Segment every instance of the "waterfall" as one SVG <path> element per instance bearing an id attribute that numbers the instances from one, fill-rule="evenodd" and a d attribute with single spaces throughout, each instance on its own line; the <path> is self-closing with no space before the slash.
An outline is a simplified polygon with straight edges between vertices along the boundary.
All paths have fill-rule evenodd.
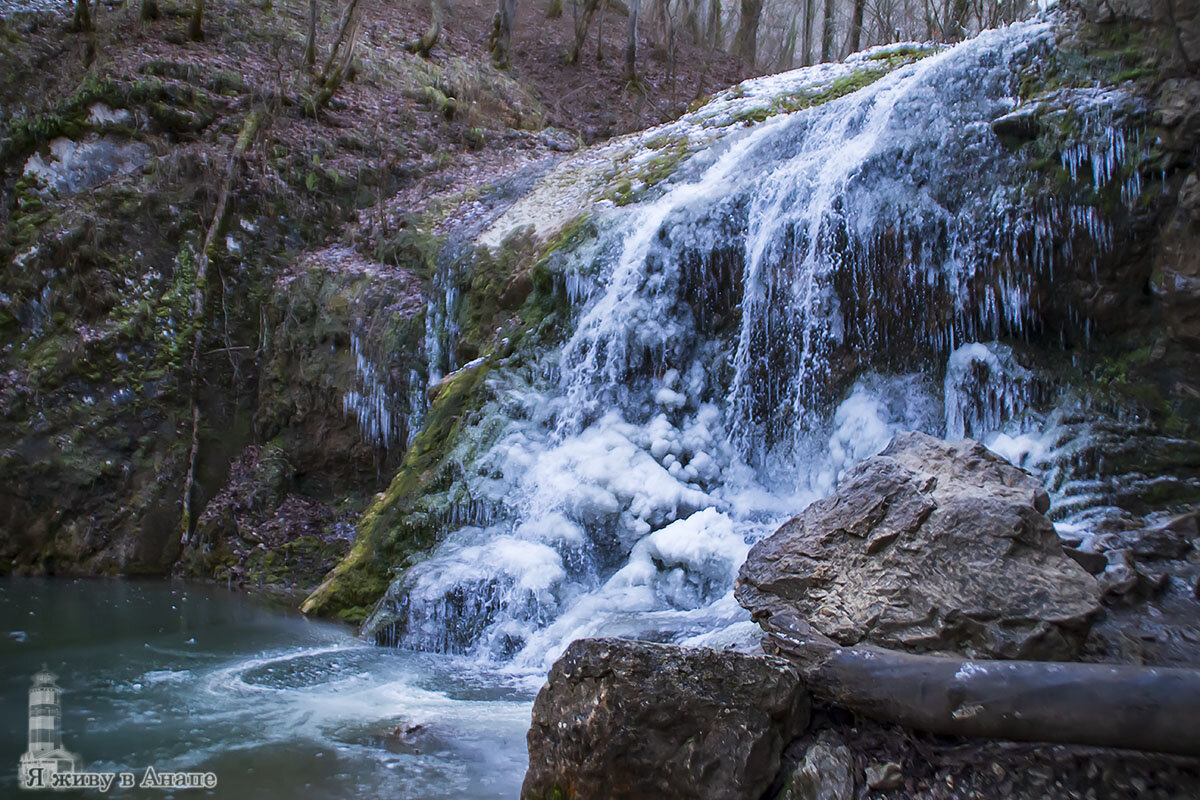
<path id="1" fill-rule="evenodd" d="M 1072 243 L 1090 242 L 1092 256 L 1111 246 L 1112 226 L 1094 204 L 1044 203 L 1021 191 L 1031 172 L 1022 157 L 999 140 L 989 123 L 1016 108 L 1020 70 L 1055 47 L 1050 23 L 1038 20 L 991 32 L 903 67 L 852 94 L 723 136 L 688 160 L 666 187 L 631 205 L 598 207 L 595 258 L 563 275 L 577 309 L 573 328 L 558 351 L 542 354 L 538 373 L 498 370 L 492 382 L 504 431 L 468 469 L 471 494 L 497 513 L 449 533 L 431 555 L 397 579 L 366 625 L 378 641 L 410 648 L 469 654 L 541 671 L 575 638 L 600 633 L 714 646 L 750 640 L 756 629 L 732 598 L 733 579 L 750 545 L 832 488 L 853 464 L 879 451 L 902 428 L 1012 442 L 1046 419 L 1027 413 L 1040 387 L 1000 338 L 1022 339 L 1044 323 L 1038 309 L 1053 277 L 1082 259 Z M 1123 167 L 1133 150 L 1109 112 L 1118 99 L 1095 96 L 1097 125 L 1079 148 L 1063 155 L 1063 169 L 1098 190 L 1112 181 L 1135 181 Z M 1131 183 L 1121 194 L 1136 199 L 1141 187 Z"/>

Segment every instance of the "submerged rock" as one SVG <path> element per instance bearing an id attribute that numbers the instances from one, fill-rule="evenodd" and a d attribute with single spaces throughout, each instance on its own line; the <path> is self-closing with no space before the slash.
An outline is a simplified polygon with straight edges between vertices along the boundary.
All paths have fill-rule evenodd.
<path id="1" fill-rule="evenodd" d="M 522 791 L 523 798 L 565 797 L 592 798 L 760 798 L 777 774 L 782 748 L 809 725 L 810 701 L 796 671 L 785 659 L 614 639 L 575 640 L 554 666 L 535 703 L 529 736 L 530 767 Z"/>
<path id="2" fill-rule="evenodd" d="M 900 433 L 881 454 L 864 462 L 847 475 L 836 494 L 816 502 L 753 548 L 740 572 L 736 597 L 764 627 L 786 627 L 789 619 L 809 622 L 816 630 L 843 645 L 870 643 L 910 652 L 947 651 L 978 657 L 1068 660 L 1076 657 L 1099 610 L 1099 585 L 1080 565 L 1065 555 L 1046 513 L 1050 501 L 1038 481 L 973 441 L 947 443 L 921 433 Z"/>

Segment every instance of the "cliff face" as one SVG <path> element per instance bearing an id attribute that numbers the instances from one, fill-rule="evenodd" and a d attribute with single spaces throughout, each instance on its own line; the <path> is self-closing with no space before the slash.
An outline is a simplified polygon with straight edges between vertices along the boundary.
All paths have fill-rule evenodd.
<path id="1" fill-rule="evenodd" d="M 365 36 L 351 80 L 320 116 L 304 113 L 307 73 L 270 60 L 302 15 L 288 4 L 269 13 L 236 4 L 227 10 L 239 24 L 215 14 L 203 45 L 186 41 L 177 15 L 142 24 L 136 7 L 98 10 L 95 35 L 64 33 L 59 10 L 16 6 L 0 14 L 0 226 L 0 570 L 63 574 L 188 574 L 308 592 L 350 547 L 354 523 L 374 491 L 386 485 L 426 410 L 426 310 L 435 256 L 408 222 L 491 170 L 535 160 L 575 142 L 567 134 L 543 134 L 541 103 L 511 79 L 487 66 L 482 42 L 431 62 L 409 54 L 398 38 Z M 416 26 L 415 10 L 371 10 L 384 26 Z M 194 490 L 188 503 L 183 491 L 195 451 Z M 192 447 L 193 407 L 199 407 L 198 447 Z M 205 280 L 197 279 L 201 255 L 210 263 Z"/>

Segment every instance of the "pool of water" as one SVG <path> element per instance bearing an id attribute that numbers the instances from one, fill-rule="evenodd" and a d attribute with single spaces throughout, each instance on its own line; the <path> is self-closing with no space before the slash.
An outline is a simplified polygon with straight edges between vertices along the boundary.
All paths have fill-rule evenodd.
<path id="1" fill-rule="evenodd" d="M 525 740 L 534 689 L 529 678 L 506 678 L 466 660 L 373 647 L 340 625 L 309 619 L 256 598 L 207 585 L 143 581 L 6 578 L 0 584 L 0 797 L 16 795 L 18 757 L 26 749 L 28 691 L 32 676 L 45 663 L 62 687 L 63 745 L 80 756 L 87 771 L 129 771 L 141 776 L 149 765 L 159 770 L 216 772 L 216 788 L 175 791 L 175 797 L 284 798 L 515 798 L 526 766 Z M 134 788 L 108 796 L 165 798 L 170 791 Z"/>

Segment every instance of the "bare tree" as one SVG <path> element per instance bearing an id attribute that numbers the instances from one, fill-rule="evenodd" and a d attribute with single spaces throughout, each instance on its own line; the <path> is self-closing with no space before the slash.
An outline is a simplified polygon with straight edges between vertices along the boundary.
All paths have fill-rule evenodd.
<path id="1" fill-rule="evenodd" d="M 205 0 L 195 0 L 191 17 L 189 23 L 188 34 L 190 39 L 194 41 L 200 41 L 204 39 L 203 25 L 203 21 L 205 10 Z"/>
<path id="2" fill-rule="evenodd" d="M 834 0 L 825 0 L 824 5 L 824 17 L 822 34 L 821 53 L 821 61 L 826 62 L 831 61 L 834 56 L 835 18 L 835 4 Z"/>
<path id="3" fill-rule="evenodd" d="M 575 20 L 575 37 L 573 45 L 565 59 L 568 64 L 577 64 L 587 33 L 592 18 L 602 0 L 584 0 L 582 12 Z"/>
<path id="4" fill-rule="evenodd" d="M 90 12 L 89 0 L 76 0 L 72 27 L 77 31 L 85 33 L 90 33 L 94 32 L 94 28 Z"/>
<path id="5" fill-rule="evenodd" d="M 319 86 L 312 104 L 313 114 L 327 106 L 343 82 L 352 59 L 361 28 L 361 9 L 360 0 L 350 0 L 340 22 L 338 35 L 325 63 L 318 81 Z"/>
<path id="6" fill-rule="evenodd" d="M 603 53 L 603 44 L 604 22 L 606 13 L 609 3 L 605 0 L 601 0 L 599 7 L 599 12 L 597 37 L 596 58 L 598 64 L 603 64 L 604 60 Z"/>
<path id="7" fill-rule="evenodd" d="M 493 20 L 493 26 L 489 44 L 492 65 L 499 69 L 507 69 L 510 64 L 511 31 L 517 8 L 517 0 L 498 0 L 497 10 Z"/>
<path id="8" fill-rule="evenodd" d="M 357 35 L 356 25 L 358 18 L 359 0 L 350 0 L 346 7 L 338 24 L 338 33 L 322 68 L 318 82 L 324 84 L 332 75 L 336 64 L 346 44 L 351 38 L 351 34 Z M 353 48 L 353 43 L 349 46 Z"/>
<path id="9" fill-rule="evenodd" d="M 636 69 L 637 42 L 638 30 L 638 18 L 641 4 L 641 0 L 632 0 L 630 4 L 630 12 L 628 20 L 624 63 L 625 78 L 632 83 L 637 83 L 638 79 Z"/>
<path id="10" fill-rule="evenodd" d="M 190 395 L 192 427 L 187 469 L 183 490 L 183 503 L 181 523 L 181 542 L 186 546 L 191 542 L 198 516 L 195 512 L 197 470 L 201 439 L 201 426 L 200 389 L 202 377 L 200 366 L 202 346 L 206 329 L 206 314 L 209 280 L 208 271 L 211 255 L 215 249 L 224 225 L 230 197 L 240 174 L 243 157 L 263 122 L 264 113 L 257 109 L 247 115 L 231 152 L 212 216 L 196 258 L 192 297 L 191 324 L 193 329 L 190 365 L 191 380 Z"/>
<path id="11" fill-rule="evenodd" d="M 970 13 L 970 6 L 968 0 L 946 0 L 942 15 L 943 24 L 942 33 L 943 39 L 947 41 L 959 41 L 965 37 L 967 32 L 966 24 Z"/>
<path id="12" fill-rule="evenodd" d="M 307 30 L 306 40 L 304 54 L 304 61 L 306 65 L 310 70 L 314 67 L 316 62 L 318 9 L 317 0 L 309 0 L 308 7 Z"/>
<path id="13" fill-rule="evenodd" d="M 683 18 L 685 31 L 694 44 L 700 43 L 702 36 L 700 28 L 699 16 L 700 0 L 684 0 L 684 13 Z"/>
<path id="14" fill-rule="evenodd" d="M 758 31 L 763 5 L 762 0 L 741 0 L 740 7 L 741 14 L 739 27 L 735 35 L 733 47 L 734 53 L 740 63 L 746 68 L 753 70 L 755 65 Z"/>
<path id="15" fill-rule="evenodd" d="M 722 34 L 721 21 L 721 9 L 720 0 L 708 0 L 708 6 L 705 18 L 705 22 L 704 39 L 707 43 L 710 49 L 717 50 Z"/>
<path id="16" fill-rule="evenodd" d="M 815 20 L 815 0 L 804 0 L 804 18 L 803 31 L 802 64 L 807 67 L 813 63 L 813 31 Z"/>
<path id="17" fill-rule="evenodd" d="M 777 69 L 781 71 L 791 70 L 794 66 L 795 58 L 795 46 L 798 35 L 797 27 L 798 19 L 798 12 L 794 12 L 791 21 L 789 28 L 782 44 L 777 62 Z"/>
<path id="18" fill-rule="evenodd" d="M 860 48 L 862 30 L 865 7 L 865 0 L 854 0 L 853 13 L 850 27 L 849 52 L 857 52 Z"/>

